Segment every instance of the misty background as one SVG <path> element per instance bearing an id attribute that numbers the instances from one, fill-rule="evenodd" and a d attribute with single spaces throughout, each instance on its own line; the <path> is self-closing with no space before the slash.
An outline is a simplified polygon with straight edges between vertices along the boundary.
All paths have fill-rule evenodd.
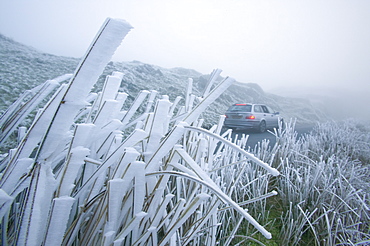
<path id="1" fill-rule="evenodd" d="M 81 57 L 84 53 L 103 22 L 108 17 L 126 19 L 134 28 L 128 35 L 114 57 L 113 61 L 128 61 L 135 60 L 168 68 L 177 67 L 191 68 L 203 73 L 209 73 L 215 67 L 223 69 L 223 75 L 228 75 L 240 82 L 259 84 L 264 90 L 284 96 L 309 98 L 318 108 L 324 105 L 332 109 L 333 115 L 340 119 L 351 117 L 370 119 L 369 101 L 370 83 L 370 28 L 370 1 L 362 0 L 295 1 L 291 0 L 273 1 L 254 1 L 250 0 L 214 1 L 171 1 L 167 0 L 151 1 L 147 0 L 139 1 L 130 0 L 90 1 L 85 0 L 56 2 L 37 0 L 28 1 L 24 0 L 10 1 L 0 0 L 0 33 L 15 40 L 44 52 L 62 56 Z"/>

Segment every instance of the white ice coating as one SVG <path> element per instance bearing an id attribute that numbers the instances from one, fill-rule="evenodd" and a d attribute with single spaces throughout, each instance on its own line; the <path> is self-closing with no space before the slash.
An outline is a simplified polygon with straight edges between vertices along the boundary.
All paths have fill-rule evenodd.
<path id="1" fill-rule="evenodd" d="M 61 99 L 67 88 L 67 85 L 62 85 L 54 95 L 49 101 L 42 111 L 38 118 L 35 119 L 33 123 L 30 127 L 25 137 L 17 151 L 18 158 L 22 158 L 29 157 L 34 149 L 41 140 L 45 133 L 53 118 L 55 112 L 58 106 L 58 101 Z"/>
<path id="2" fill-rule="evenodd" d="M 214 138 L 219 140 L 226 144 L 235 150 L 241 153 L 249 159 L 251 160 L 260 166 L 264 168 L 268 171 L 269 171 L 271 175 L 276 176 L 277 176 L 280 174 L 278 170 L 274 168 L 273 168 L 266 163 L 260 160 L 252 154 L 248 153 L 248 152 L 241 148 L 237 145 L 231 142 L 226 140 L 218 135 L 212 133 L 204 129 L 199 128 L 190 126 L 186 126 L 186 128 L 205 133 L 213 137 Z"/>
<path id="3" fill-rule="evenodd" d="M 192 94 L 193 80 L 194 79 L 189 78 L 188 81 L 187 91 L 185 97 L 185 110 L 188 111 L 191 109 L 190 98 Z"/>
<path id="4" fill-rule="evenodd" d="M 52 201 L 56 183 L 50 168 L 50 166 L 42 165 L 37 165 L 34 169 L 34 174 L 36 178 L 34 179 L 30 189 L 32 189 L 32 194 L 28 198 L 25 214 L 22 219 L 20 238 L 19 237 L 17 245 L 41 245 L 46 229 L 45 225 L 47 224 L 48 217 L 50 206 Z"/>
<path id="5" fill-rule="evenodd" d="M 6 173 L 2 178 L 1 181 L 2 186 L 1 187 L 6 193 L 11 194 L 11 193 L 16 185 L 20 179 L 20 177 L 27 173 L 34 162 L 34 160 L 30 158 L 23 158 L 17 160 L 11 171 L 7 172 Z"/>
<path id="6" fill-rule="evenodd" d="M 98 127 L 96 127 L 96 132 L 94 131 L 92 135 L 90 137 L 90 141 L 91 145 L 101 146 L 106 140 L 110 133 L 122 127 L 122 122 L 116 119 L 114 119 L 102 126 Z"/>
<path id="7" fill-rule="evenodd" d="M 207 185 L 212 187 L 217 193 L 220 198 L 224 200 L 224 202 L 228 203 L 237 210 L 258 230 L 267 238 L 269 239 L 271 238 L 271 234 L 267 231 L 251 216 L 236 203 L 227 195 L 220 189 L 218 185 L 214 183 L 214 182 L 208 175 L 189 155 L 185 150 L 177 146 L 176 150 L 196 174 L 199 178 L 207 183 Z"/>
<path id="8" fill-rule="evenodd" d="M 184 213 L 183 211 L 182 215 L 171 228 L 171 229 L 162 240 L 160 244 L 159 243 L 160 246 L 164 245 L 165 246 L 175 232 L 176 234 L 176 231 L 195 211 L 201 203 L 210 197 L 208 194 L 202 193 L 196 196 L 192 202 L 190 202 L 188 206 L 184 208 Z"/>
<path id="9" fill-rule="evenodd" d="M 161 141 L 160 145 L 149 161 L 147 163 L 146 172 L 150 172 L 158 170 L 159 167 L 161 163 L 160 162 L 161 158 L 168 153 L 171 149 L 183 135 L 183 134 L 185 130 L 184 125 L 188 125 L 186 123 L 182 122 L 181 122 L 169 133 L 165 139 Z"/>
<path id="10" fill-rule="evenodd" d="M 222 94 L 235 80 L 231 78 L 228 77 L 225 79 L 219 84 L 205 97 L 203 101 L 196 105 L 192 111 L 187 115 L 183 121 L 188 122 L 186 123 L 190 124 L 195 121 L 204 110 Z"/>
<path id="11" fill-rule="evenodd" d="M 84 103 L 84 99 L 88 94 L 100 75 L 101 75 L 106 65 L 110 60 L 115 51 L 132 27 L 130 24 L 123 20 L 108 18 L 102 26 L 81 61 L 70 83 L 69 90 L 64 99 L 67 102 L 75 102 L 80 101 L 80 103 Z"/>
<path id="12" fill-rule="evenodd" d="M 204 97 L 208 95 L 211 89 L 213 84 L 214 84 L 216 80 L 220 75 L 222 71 L 221 69 L 216 69 L 212 71 L 210 78 L 208 81 L 207 86 L 206 86 L 204 91 L 203 94 Z"/>
<path id="13" fill-rule="evenodd" d="M 87 189 L 95 180 L 97 178 L 106 171 L 106 169 L 110 167 L 121 155 L 122 157 L 122 150 L 123 150 L 127 147 L 133 146 L 135 144 L 140 141 L 147 136 L 147 133 L 141 130 L 136 129 L 121 145 L 120 145 L 118 149 L 111 154 L 95 171 L 84 184 L 81 188 L 79 192 L 83 193 L 84 189 Z"/>
<path id="14" fill-rule="evenodd" d="M 24 119 L 29 113 L 47 97 L 59 84 L 52 80 L 48 80 L 50 81 L 45 82 L 43 86 L 40 91 L 37 92 L 28 103 L 22 106 L 22 111 L 18 113 L 17 112 L 17 117 L 10 122 L 7 122 L 7 127 L 8 128 L 2 129 L 1 139 L 6 139 L 14 130 Z"/>
<path id="15" fill-rule="evenodd" d="M 112 245 L 115 238 L 116 232 L 117 231 L 109 231 L 105 233 L 103 237 L 103 241 L 102 245 L 105 246 L 110 246 Z"/>
<path id="16" fill-rule="evenodd" d="M 160 171 L 158 172 L 148 173 L 147 176 L 160 175 L 174 175 L 189 178 L 187 179 L 193 180 L 203 185 L 208 187 L 210 189 L 222 200 L 228 204 L 241 214 L 243 217 L 247 219 L 249 223 L 250 223 L 268 239 L 271 239 L 272 237 L 271 233 L 270 233 L 262 226 L 248 213 L 243 209 L 234 201 L 228 196 L 220 190 L 220 188 L 216 185 L 210 184 L 203 180 L 199 178 L 183 173 L 171 171 Z"/>
<path id="17" fill-rule="evenodd" d="M 135 99 L 135 100 L 128 111 L 126 113 L 123 119 L 122 118 L 122 123 L 125 127 L 137 110 L 138 108 L 150 92 L 146 90 L 144 90 L 139 93 L 139 94 Z"/>
<path id="18" fill-rule="evenodd" d="M 158 100 L 156 110 L 154 113 L 153 123 L 151 124 L 151 128 L 149 134 L 149 138 L 146 150 L 145 159 L 148 160 L 151 158 L 165 132 L 163 131 L 167 128 L 165 128 L 165 124 L 167 123 L 167 118 L 169 110 L 171 104 L 169 100 L 165 100 L 161 99 L 163 100 Z"/>
<path id="19" fill-rule="evenodd" d="M 4 141 L 15 129 L 33 109 L 35 109 L 59 84 L 59 83 L 71 77 L 71 75 L 68 74 L 61 76 L 47 81 L 33 89 L 28 91 L 20 98 L 14 103 L 11 106 L 0 118 L 0 126 L 2 130 L 0 137 L 0 141 Z M 22 103 L 23 99 L 28 95 L 32 95 L 31 99 L 26 103 Z M 10 117 L 17 109 L 16 117 Z M 3 127 L 5 123 L 7 127 Z"/>
<path id="20" fill-rule="evenodd" d="M 123 138 L 122 132 L 118 130 L 116 130 L 111 133 L 112 137 L 110 141 L 110 143 L 106 152 L 104 156 L 103 160 L 108 157 L 119 147 L 122 142 Z M 114 167 L 113 165 L 112 167 Z"/>
<path id="21" fill-rule="evenodd" d="M 19 144 L 24 137 L 27 131 L 27 128 L 25 127 L 19 127 L 18 130 L 17 143 Z"/>
<path id="22" fill-rule="evenodd" d="M 122 245 L 121 243 L 130 232 L 136 227 L 138 227 L 139 224 L 141 219 L 147 215 L 147 213 L 143 212 L 138 212 L 140 213 L 136 214 L 130 224 L 118 235 L 119 237 L 114 241 L 114 245 Z"/>
<path id="23" fill-rule="evenodd" d="M 120 86 L 123 74 L 121 75 L 117 74 L 117 76 L 107 76 L 102 92 L 101 102 L 100 103 L 100 108 L 103 102 L 107 100 L 114 100 L 116 97 L 118 90 Z"/>
<path id="24" fill-rule="evenodd" d="M 88 123 L 85 123 L 81 124 L 76 124 L 76 127 L 73 139 L 72 138 L 72 143 L 70 147 L 72 149 L 78 146 L 89 147 L 90 145 L 91 137 L 93 136 L 95 129 L 96 131 L 96 127 L 94 124 Z"/>
<path id="25" fill-rule="evenodd" d="M 133 213 L 136 214 L 140 212 L 143 208 L 144 201 L 146 194 L 145 187 L 146 183 L 145 172 L 145 163 L 141 161 L 136 161 L 132 163 L 132 167 L 134 168 L 136 172 L 135 174 L 134 195 L 134 200 Z"/>
<path id="26" fill-rule="evenodd" d="M 81 167 L 85 162 L 84 161 L 85 157 L 89 155 L 90 151 L 90 150 L 81 146 L 80 146 L 73 148 L 70 153 L 64 166 L 64 170 L 62 172 L 60 183 L 59 196 L 68 196 L 70 195 L 73 188 L 74 188 L 74 184 L 77 177 L 77 175 Z"/>
<path id="27" fill-rule="evenodd" d="M 150 93 L 148 100 L 148 102 L 146 106 L 145 113 L 148 113 L 152 107 L 153 103 L 155 102 L 154 100 L 158 93 L 159 92 L 155 90 L 151 90 Z"/>
<path id="28" fill-rule="evenodd" d="M 93 123 L 99 127 L 103 126 L 105 124 L 114 118 L 112 117 L 115 116 L 117 114 L 118 110 L 119 102 L 115 100 L 105 100 L 102 104 L 101 109 L 100 107 L 97 115 Z"/>
<path id="29" fill-rule="evenodd" d="M 63 98 L 55 115 L 47 136 L 44 142 L 41 146 L 42 150 L 40 154 L 40 160 L 45 161 L 54 149 L 57 143 L 56 139 L 60 139 L 64 133 L 68 130 L 80 108 L 86 105 L 85 99 L 93 86 L 109 61 L 117 48 L 132 27 L 126 22 L 122 20 L 112 19 L 108 18 L 101 28 L 81 62 L 76 71 L 69 84 L 68 89 Z"/>
<path id="30" fill-rule="evenodd" d="M 154 209 L 156 209 L 156 206 L 152 206 L 149 208 L 148 215 L 151 216 L 152 216 L 150 223 L 149 229 L 144 233 L 141 239 L 141 241 L 144 241 L 155 231 L 159 224 L 162 217 L 165 213 L 165 208 L 166 210 L 167 205 L 171 200 L 174 196 L 173 194 L 166 194 L 162 202 L 163 206 L 160 206 L 158 210 L 154 213 Z"/>
<path id="31" fill-rule="evenodd" d="M 174 113 L 174 111 L 181 99 L 180 95 L 179 97 L 178 95 L 175 100 L 172 104 L 170 109 L 169 116 L 171 116 L 171 119 Z"/>
<path id="32" fill-rule="evenodd" d="M 140 153 L 133 148 L 131 147 L 129 147 L 124 149 L 124 153 L 122 158 L 120 160 L 119 164 L 114 172 L 114 178 L 122 178 L 125 170 L 127 168 L 128 164 L 135 161 L 140 154 Z"/>
<path id="33" fill-rule="evenodd" d="M 108 182 L 108 213 L 107 223 L 104 230 L 108 232 L 111 231 L 117 231 L 119 226 L 118 221 L 120 217 L 121 211 L 121 206 L 124 194 L 126 193 L 122 192 L 122 188 L 124 188 L 124 180 L 120 179 L 113 179 Z"/>
<path id="34" fill-rule="evenodd" d="M 9 196 L 3 189 L 0 189 L 0 218 L 2 218 L 7 212 L 11 205 L 12 200 L 13 202 L 13 197 Z"/>
<path id="35" fill-rule="evenodd" d="M 44 243 L 44 245 L 62 245 L 62 241 L 66 230 L 70 212 L 75 199 L 71 197 L 65 196 L 64 197 L 54 198 L 53 201 L 51 213 L 51 217 L 49 222 L 48 229 Z"/>
<path id="36" fill-rule="evenodd" d="M 123 118 L 123 114 L 122 114 L 121 110 L 128 96 L 128 94 L 126 93 L 118 92 L 116 97 L 115 100 L 117 100 L 119 102 L 117 106 L 118 110 L 119 111 L 115 114 L 117 115 L 113 115 L 113 118 L 117 119 L 121 119 Z"/>

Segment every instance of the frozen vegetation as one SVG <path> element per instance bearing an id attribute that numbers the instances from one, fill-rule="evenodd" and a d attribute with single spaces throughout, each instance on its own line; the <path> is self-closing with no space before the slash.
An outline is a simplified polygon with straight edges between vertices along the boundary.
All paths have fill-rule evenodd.
<path id="1" fill-rule="evenodd" d="M 256 156 L 265 161 L 270 161 L 271 165 L 280 171 L 281 175 L 270 183 L 279 193 L 274 202 L 268 201 L 263 211 L 269 210 L 276 220 L 274 226 L 279 232 L 278 245 L 370 245 L 370 237 L 370 128 L 354 120 L 349 120 L 342 122 L 334 122 L 318 123 L 311 133 L 299 139 L 294 129 L 295 122 L 288 123 L 284 130 L 275 132 L 277 139 L 276 145 L 272 149 L 268 148 L 266 142 L 262 142 L 255 151 Z"/>
<path id="2" fill-rule="evenodd" d="M 231 131 L 221 135 L 223 115 L 217 124 L 207 130 L 201 127 L 203 122 L 199 116 L 235 81 L 229 77 L 218 80 L 221 70 L 214 70 L 202 95 L 196 97 L 192 89 L 193 80 L 189 79 L 184 98 L 176 97 L 172 102 L 166 94 L 161 96 L 155 91 L 141 90 L 132 102 L 126 104 L 127 94 L 119 91 L 123 73 L 115 72 L 107 76 L 101 92 L 90 92 L 93 86 L 119 44 L 130 28 L 125 21 L 107 19 L 73 75 L 67 75 L 50 80 L 26 92 L 3 113 L 1 120 L 1 144 L 10 139 L 11 133 L 17 130 L 18 140 L 16 148 L 10 150 L 1 163 L 0 199 L 1 213 L 1 241 L 3 245 L 200 245 L 230 245 L 242 221 L 246 221 L 258 232 L 269 239 L 273 236 L 247 212 L 245 205 L 276 195 L 274 191 L 268 193 L 268 182 L 264 182 L 260 196 L 248 198 L 245 193 L 249 186 L 243 178 L 244 170 L 256 170 L 256 175 L 277 176 L 279 172 L 243 149 L 246 137 L 235 143 L 231 141 Z M 21 123 L 31 111 L 41 104 L 29 128 L 19 127 Z"/>
<path id="3" fill-rule="evenodd" d="M 310 122 L 323 118 L 322 114 L 312 109 L 307 102 L 282 98 L 264 93 L 257 85 L 235 83 L 233 79 L 219 77 L 221 70 L 215 70 L 207 77 L 189 69 L 164 69 L 139 62 L 121 63 L 109 62 L 110 57 L 130 28 L 128 23 L 117 20 L 107 20 L 93 44 L 79 64 L 74 59 L 58 58 L 66 62 L 65 71 L 52 70 L 42 83 L 36 79 L 37 69 L 49 70 L 48 65 L 35 67 L 30 61 L 30 75 L 25 75 L 17 70 L 1 77 L 0 91 L 6 89 L 12 97 L 3 99 L 2 105 L 0 144 L 4 153 L 0 166 L 0 211 L 1 221 L 0 240 L 3 245 L 232 245 L 370 245 L 370 239 L 370 128 L 355 121 L 317 123 L 312 132 L 300 138 L 294 129 L 296 121 L 285 120 L 286 124 L 272 132 L 276 137 L 276 144 L 271 146 L 264 140 L 253 149 L 244 150 L 249 136 L 244 134 L 233 139 L 230 131 L 222 131 L 223 109 L 241 98 L 250 101 L 260 100 L 273 106 L 278 111 L 288 108 L 286 114 L 302 122 Z M 14 50 L 14 42 L 1 36 L 1 57 L 6 57 L 6 50 Z M 27 48 L 25 59 L 31 59 L 29 54 L 38 59 L 57 59 Z M 10 51 L 9 59 L 2 66 L 25 65 Z M 17 78 L 22 80 L 12 84 L 3 83 Z M 71 75 L 68 66 L 78 66 Z M 13 87 L 17 89 L 14 96 Z"/>

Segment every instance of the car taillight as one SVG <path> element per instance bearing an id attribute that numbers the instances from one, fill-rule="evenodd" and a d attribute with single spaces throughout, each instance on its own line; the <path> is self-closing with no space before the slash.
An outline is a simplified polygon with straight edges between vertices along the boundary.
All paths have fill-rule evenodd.
<path id="1" fill-rule="evenodd" d="M 225 115 L 225 118 L 228 118 L 228 115 Z"/>
<path id="2" fill-rule="evenodd" d="M 253 115 L 249 115 L 251 116 L 247 116 L 246 119 L 255 119 L 255 116 Z"/>

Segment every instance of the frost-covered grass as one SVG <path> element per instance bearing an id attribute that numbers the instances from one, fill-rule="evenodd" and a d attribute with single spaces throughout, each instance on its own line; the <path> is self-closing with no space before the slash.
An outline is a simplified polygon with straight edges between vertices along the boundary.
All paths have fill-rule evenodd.
<path id="1" fill-rule="evenodd" d="M 234 81 L 229 78 L 218 80 L 219 70 L 215 70 L 206 84 L 202 94 L 195 94 L 190 78 L 184 98 L 172 99 L 155 91 L 141 91 L 134 96 L 121 92 L 119 86 L 125 75 L 116 72 L 107 77 L 101 91 L 91 91 L 113 52 L 129 28 L 126 22 L 109 20 L 104 26 L 69 82 L 63 83 L 65 77 L 55 79 L 27 92 L 2 115 L 0 142 L 4 147 L 12 133 L 17 132 L 16 148 L 10 150 L 0 163 L 0 214 L 1 220 L 0 241 L 2 245 L 225 245 L 366 245 L 370 244 L 369 225 L 369 198 L 370 130 L 354 121 L 319 123 L 312 133 L 298 139 L 292 121 L 274 132 L 278 140 L 271 150 L 267 142 L 259 143 L 252 153 L 245 151 L 248 135 L 233 139 L 230 131 L 221 133 L 223 117 L 207 130 L 202 127 L 201 115 Z M 36 108 L 33 121 L 27 129 L 22 124 Z M 130 96 L 136 99 L 127 100 Z"/>
<path id="2" fill-rule="evenodd" d="M 294 129 L 294 122 L 290 122 L 284 129 L 275 133 L 278 141 L 273 149 L 266 148 L 266 143 L 262 143 L 255 151 L 256 156 L 265 161 L 273 159 L 271 165 L 276 167 L 282 174 L 273 181 L 273 185 L 278 190 L 279 196 L 275 197 L 274 202 L 267 200 L 267 210 L 274 210 L 279 211 L 269 218 L 275 218 L 275 225 L 280 227 L 280 237 L 278 241 L 283 245 L 366 245 L 370 244 L 370 161 L 370 129 L 354 120 L 350 120 L 343 122 L 336 122 L 318 123 L 311 133 L 299 139 Z"/>
<path id="3" fill-rule="evenodd" d="M 278 172 L 244 150 L 246 138 L 236 143 L 232 142 L 230 130 L 220 137 L 223 119 L 210 130 L 202 129 L 198 116 L 232 80 L 228 78 L 216 86 L 196 104 L 189 99 L 193 97 L 190 90 L 186 106 L 180 106 L 180 101 L 171 103 L 166 96 L 156 98 L 157 92 L 142 91 L 128 109 L 120 109 L 128 95 L 118 93 L 116 84 L 123 74 L 107 77 L 105 90 L 97 95 L 91 106 L 84 106 L 78 111 L 67 132 L 49 143 L 56 147 L 43 149 L 42 143 L 48 136 L 61 133 L 46 132 L 55 117 L 51 117 L 58 107 L 54 106 L 66 86 L 62 85 L 28 130 L 19 130 L 19 145 L 2 162 L 1 196 L 2 236 L 1 243 L 11 245 L 28 243 L 52 245 L 162 245 L 170 244 L 193 245 L 230 245 L 241 222 L 245 219 L 257 231 L 269 238 L 270 234 L 244 209 L 254 203 L 263 201 L 277 192 L 267 192 L 270 176 Z M 18 117 L 8 117 L 3 126 L 14 126 L 18 121 Z M 66 122 L 61 122 L 56 128 L 58 132 Z M 13 115 L 24 112 L 21 106 Z M 252 193 L 252 189 L 259 189 L 258 196 Z"/>
<path id="4" fill-rule="evenodd" d="M 0 163 L 0 216 L 1 220 L 0 241 L 2 245 L 215 245 L 232 245 L 233 238 L 257 232 L 269 239 L 272 235 L 246 209 L 277 194 L 268 188 L 270 178 L 280 173 L 244 149 L 246 138 L 233 143 L 230 131 L 220 135 L 224 117 L 220 117 L 219 122 L 208 130 L 202 128 L 201 113 L 223 93 L 235 80 L 228 78 L 218 80 L 219 70 L 214 70 L 202 95 L 194 95 L 192 89 L 192 79 L 189 80 L 185 97 L 170 101 L 168 96 L 159 94 L 155 91 L 141 91 L 129 105 L 124 104 L 129 95 L 118 91 L 124 74 L 116 72 L 106 78 L 102 91 L 93 94 L 91 90 L 117 46 L 130 28 L 126 22 L 108 19 L 68 83 L 58 80 L 47 81 L 28 97 L 22 98 L 13 104 L 0 120 L 1 132 L 1 144 L 5 143 L 13 131 L 18 133 L 17 144 Z M 32 123 L 28 128 L 18 126 L 34 108 L 38 109 Z M 251 230 L 239 236 L 238 229 L 243 222 L 251 225 Z M 51 92 L 52 96 L 43 106 L 43 98 L 48 98 Z"/>

